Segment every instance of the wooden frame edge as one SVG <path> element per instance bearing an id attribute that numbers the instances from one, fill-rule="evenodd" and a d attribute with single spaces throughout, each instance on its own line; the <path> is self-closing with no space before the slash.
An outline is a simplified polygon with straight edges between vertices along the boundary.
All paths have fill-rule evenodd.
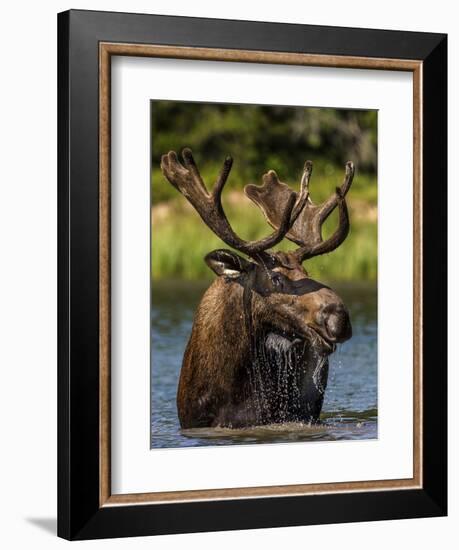
<path id="1" fill-rule="evenodd" d="M 413 408 L 414 427 L 413 432 L 413 477 L 422 488 L 423 470 L 423 397 L 423 360 L 422 353 L 423 327 L 422 323 L 423 315 L 423 282 L 422 278 L 423 254 L 422 244 L 423 240 L 423 192 L 422 188 L 423 174 L 422 168 L 423 148 L 422 144 L 423 128 L 423 92 L 422 88 L 423 76 L 423 64 L 419 63 L 413 73 L 413 389 L 414 393 Z"/>
<path id="2" fill-rule="evenodd" d="M 401 479 L 374 481 L 346 482 L 309 484 L 277 486 L 247 487 L 224 489 L 197 490 L 150 493 L 121 494 L 111 495 L 104 503 L 102 507 L 139 504 L 157 504 L 217 500 L 229 500 L 268 497 L 282 497 L 322 495 L 327 494 L 370 492 L 374 491 L 419 489 L 423 487 L 414 479 Z"/>
<path id="3" fill-rule="evenodd" d="M 134 44 L 107 42 L 100 42 L 100 50 L 110 55 L 168 58 L 176 58 L 192 60 L 223 61 L 291 65 L 306 65 L 322 67 L 355 68 L 377 69 L 403 71 L 414 71 L 419 65 L 420 61 L 399 59 L 332 55 L 295 53 L 271 51 L 192 47 L 156 45 L 152 44 Z"/>
<path id="4" fill-rule="evenodd" d="M 398 59 L 291 53 L 245 50 L 100 42 L 99 47 L 99 224 L 99 307 L 100 323 L 99 344 L 100 360 L 99 388 L 100 406 L 100 461 L 99 506 L 104 507 L 231 499 L 290 496 L 407 489 L 422 489 L 423 470 L 422 463 L 422 236 L 422 61 Z M 110 211 L 110 63 L 112 55 L 255 63 L 384 70 L 409 71 L 413 73 L 413 223 L 413 384 L 414 396 L 413 405 L 413 478 L 401 479 L 275 486 L 127 494 L 111 495 L 110 423 Z"/>
<path id="5" fill-rule="evenodd" d="M 110 142 L 111 130 L 110 126 L 111 90 L 111 77 L 110 54 L 104 48 L 100 48 L 99 55 L 99 181 L 99 314 L 99 366 L 100 370 L 99 379 L 99 386 L 100 409 L 99 413 L 100 433 L 99 501 L 100 507 L 108 500 L 111 494 L 111 462 L 110 458 L 111 448 L 111 380 L 110 371 L 111 329 L 111 286 L 110 263 L 111 232 L 110 217 Z"/>

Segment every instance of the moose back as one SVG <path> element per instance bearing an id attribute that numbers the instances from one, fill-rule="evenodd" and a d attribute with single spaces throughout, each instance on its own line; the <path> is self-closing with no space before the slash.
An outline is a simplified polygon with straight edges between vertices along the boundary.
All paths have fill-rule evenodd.
<path id="1" fill-rule="evenodd" d="M 346 164 L 344 182 L 323 204 L 315 205 L 308 192 L 313 163 L 306 161 L 298 194 L 280 180 L 272 169 L 264 175 L 262 186 L 246 185 L 244 192 L 261 210 L 274 231 L 268 236 L 256 241 L 244 241 L 232 229 L 221 204 L 221 195 L 232 165 L 232 158 L 227 158 L 211 192 L 204 183 L 189 148 L 182 151 L 183 164 L 174 151 L 162 156 L 161 167 L 164 176 L 191 204 L 208 227 L 233 250 L 222 249 L 209 252 L 204 261 L 218 276 L 205 293 L 197 309 L 190 338 L 184 355 L 177 395 L 178 415 L 182 429 L 216 426 L 237 428 L 264 424 L 293 422 L 316 423 L 319 419 L 328 377 L 328 356 L 336 349 L 336 344 L 347 340 L 353 335 L 348 312 L 342 300 L 331 288 L 310 278 L 302 263 L 315 256 L 333 251 L 345 240 L 349 231 L 349 218 L 345 197 L 352 184 L 355 169 L 351 161 Z M 322 225 L 336 207 L 339 215 L 338 228 L 328 239 L 322 239 Z M 299 247 L 289 253 L 270 250 L 285 238 Z"/>

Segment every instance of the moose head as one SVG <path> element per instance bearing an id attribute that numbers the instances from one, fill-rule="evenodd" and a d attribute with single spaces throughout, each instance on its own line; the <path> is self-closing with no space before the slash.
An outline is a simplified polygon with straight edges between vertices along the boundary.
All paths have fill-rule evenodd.
<path id="1" fill-rule="evenodd" d="M 306 161 L 302 175 L 298 194 L 280 180 L 272 169 L 264 175 L 262 186 L 246 185 L 244 192 L 261 210 L 274 231 L 268 236 L 256 241 L 245 241 L 233 231 L 222 206 L 221 196 L 232 166 L 232 159 L 228 156 L 212 191 L 207 190 L 189 148 L 182 151 L 183 165 L 173 150 L 161 158 L 161 168 L 165 177 L 191 204 L 208 227 L 226 244 L 247 257 L 226 249 L 215 250 L 206 255 L 205 261 L 218 276 L 205 294 L 198 308 L 182 367 L 177 398 L 179 417 L 182 428 L 209 426 L 229 426 L 233 427 L 289 421 L 316 422 L 320 415 L 328 374 L 328 355 L 334 351 L 337 344 L 351 338 L 352 330 L 348 312 L 342 300 L 331 288 L 309 277 L 302 263 L 315 256 L 334 251 L 349 234 L 349 217 L 345 197 L 351 186 L 354 174 L 353 162 L 346 163 L 344 182 L 327 201 L 317 205 L 310 200 L 309 185 L 313 163 Z M 336 207 L 339 214 L 338 228 L 328 239 L 322 239 L 322 225 Z M 289 252 L 271 251 L 285 238 L 296 244 L 298 248 Z"/>

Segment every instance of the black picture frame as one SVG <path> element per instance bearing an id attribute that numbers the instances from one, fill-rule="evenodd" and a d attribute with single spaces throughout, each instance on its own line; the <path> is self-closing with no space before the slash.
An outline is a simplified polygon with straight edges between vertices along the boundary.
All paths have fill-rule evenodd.
<path id="1" fill-rule="evenodd" d="M 447 35 L 439 34 L 194 18 L 71 10 L 58 14 L 58 535 L 71 540 L 208 531 L 442 516 L 447 514 L 447 289 Z M 189 47 L 268 51 L 394 59 L 418 60 L 422 62 L 422 166 L 423 224 L 426 230 L 422 232 L 422 356 L 423 398 L 422 431 L 422 488 L 314 495 L 110 506 L 100 506 L 99 288 L 99 42 L 170 45 Z"/>

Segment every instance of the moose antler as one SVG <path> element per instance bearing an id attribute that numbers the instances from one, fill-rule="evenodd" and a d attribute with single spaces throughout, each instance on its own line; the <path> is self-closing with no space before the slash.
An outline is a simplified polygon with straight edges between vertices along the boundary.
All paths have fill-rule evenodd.
<path id="1" fill-rule="evenodd" d="M 307 201 L 307 187 L 306 178 L 299 195 L 292 191 L 282 204 L 282 211 L 277 214 L 275 230 L 272 234 L 257 241 L 246 241 L 237 236 L 231 227 L 221 204 L 221 195 L 231 169 L 233 161 L 231 157 L 227 157 L 214 187 L 210 193 L 203 181 L 189 148 L 182 150 L 183 166 L 179 161 L 175 152 L 171 151 L 161 157 L 161 169 L 167 180 L 187 198 L 209 228 L 223 241 L 230 246 L 256 259 L 268 260 L 270 256 L 266 251 L 280 242 L 285 236 L 293 223 L 299 216 Z"/>
<path id="2" fill-rule="evenodd" d="M 302 190 L 306 196 L 305 204 L 295 216 L 295 208 L 292 216 L 293 222 L 285 237 L 300 246 L 294 253 L 300 262 L 318 255 L 330 252 L 338 247 L 347 237 L 349 230 L 349 217 L 345 197 L 352 183 L 354 172 L 354 166 L 351 161 L 346 164 L 344 181 L 332 196 L 320 205 L 314 205 L 309 196 L 309 180 L 312 170 L 312 162 L 306 161 L 301 184 Z M 277 174 L 271 170 L 263 176 L 263 186 L 247 185 L 244 190 L 246 195 L 261 208 L 269 224 L 275 228 L 280 225 L 279 212 L 295 192 L 287 185 L 279 180 Z M 339 222 L 337 230 L 326 240 L 322 240 L 322 225 L 331 213 L 338 206 L 339 212 Z"/>

